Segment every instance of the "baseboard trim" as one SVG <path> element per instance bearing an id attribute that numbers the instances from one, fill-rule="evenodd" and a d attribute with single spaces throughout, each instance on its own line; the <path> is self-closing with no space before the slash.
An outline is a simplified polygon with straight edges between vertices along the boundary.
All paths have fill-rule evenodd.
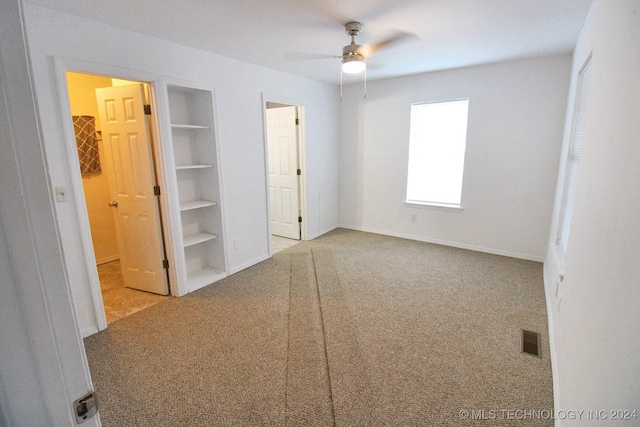
<path id="1" fill-rule="evenodd" d="M 96 333 L 100 331 L 99 330 L 97 327 L 98 326 L 91 326 L 93 327 L 86 328 L 81 331 L 81 334 L 83 339 Z"/>
<path id="2" fill-rule="evenodd" d="M 317 232 L 319 233 L 314 233 L 313 235 L 309 235 L 307 239 L 305 240 L 313 240 L 336 229 L 341 227 L 336 225 L 337 226 L 332 226 L 328 228 L 323 231 Z"/>
<path id="3" fill-rule="evenodd" d="M 248 268 L 259 263 L 264 261 L 270 258 L 270 257 L 267 253 L 266 255 L 262 255 L 252 260 L 235 267 L 230 268 L 229 275 L 231 275 Z"/>
<path id="4" fill-rule="evenodd" d="M 361 227 L 344 224 L 340 224 L 339 227 L 342 228 L 395 237 L 447 246 L 479 252 L 531 261 L 540 262 L 545 261 L 542 257 L 507 251 L 500 250 L 456 242 L 428 238 L 407 234 L 375 229 L 367 227 Z"/>

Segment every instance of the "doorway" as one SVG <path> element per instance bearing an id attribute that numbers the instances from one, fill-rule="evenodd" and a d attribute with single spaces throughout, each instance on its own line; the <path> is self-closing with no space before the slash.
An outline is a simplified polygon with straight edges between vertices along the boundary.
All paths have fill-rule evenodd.
<path id="1" fill-rule="evenodd" d="M 304 134 L 301 127 L 301 107 L 295 105 L 266 101 L 265 108 L 267 149 L 268 177 L 269 215 L 271 249 L 272 253 L 278 252 L 296 244 L 302 239 L 302 223 L 304 219 L 302 214 L 303 196 L 301 157 Z"/>
<path id="2" fill-rule="evenodd" d="M 145 83 L 82 73 L 66 72 L 69 103 L 78 145 L 78 156 L 95 260 L 96 272 L 100 289 L 92 289 L 92 295 L 102 295 L 102 304 L 107 324 L 162 301 L 168 298 L 168 278 L 162 262 L 165 258 L 162 234 L 160 205 L 153 194 L 156 178 L 153 150 L 153 127 L 144 113 L 144 105 L 149 103 L 149 85 Z M 119 125 L 108 114 L 116 115 L 117 108 L 122 108 L 133 124 L 132 116 L 139 117 L 138 125 L 140 130 L 128 128 L 121 132 L 111 127 Z M 160 287 L 150 288 L 140 277 L 155 275 Z M 146 198 L 147 207 L 133 206 L 128 202 L 132 199 L 141 200 Z M 116 100 L 112 110 L 103 106 L 110 103 L 105 97 Z M 155 266 L 143 258 L 148 254 L 155 259 Z M 150 240 L 155 247 L 147 250 Z M 139 246 L 142 242 L 146 245 L 143 251 Z M 118 140 L 122 148 L 118 150 Z"/>

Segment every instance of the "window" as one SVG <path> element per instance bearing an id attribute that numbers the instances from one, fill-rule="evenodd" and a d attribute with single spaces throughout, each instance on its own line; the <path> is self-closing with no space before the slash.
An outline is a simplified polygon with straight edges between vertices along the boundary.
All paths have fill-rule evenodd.
<path id="1" fill-rule="evenodd" d="M 427 103 L 416 103 L 411 105 L 411 118 L 410 139 L 406 202 L 410 203 L 460 208 L 461 200 L 466 142 L 468 107 L 469 99 L 456 99 L 452 100 Z"/>
<path id="2" fill-rule="evenodd" d="M 562 194 L 560 205 L 558 225 L 556 237 L 556 244 L 562 247 L 565 252 L 566 252 L 574 201 L 578 170 L 581 154 L 587 103 L 588 87 L 590 72 L 591 57 L 589 57 L 579 73 L 577 84 L 573 118 L 567 155 Z"/>

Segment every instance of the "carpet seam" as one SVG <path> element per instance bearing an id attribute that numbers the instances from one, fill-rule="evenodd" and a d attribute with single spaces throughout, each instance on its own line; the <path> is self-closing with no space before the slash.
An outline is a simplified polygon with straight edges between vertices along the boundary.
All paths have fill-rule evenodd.
<path id="1" fill-rule="evenodd" d="M 367 386 L 370 401 L 375 403 L 366 410 L 372 418 L 370 421 L 374 425 L 381 420 L 378 407 L 379 401 L 376 391 L 374 389 L 372 375 L 369 368 L 362 343 L 360 337 L 354 329 L 353 334 L 353 344 L 357 353 L 361 359 L 364 378 L 364 382 Z M 349 306 L 348 306 L 342 285 L 340 283 L 339 288 L 341 299 L 345 305 L 344 309 L 349 318 L 353 321 L 354 317 Z M 314 271 L 316 278 L 316 284 L 318 291 L 318 297 L 321 310 L 322 308 L 322 293 L 320 290 L 320 282 L 318 279 L 313 248 L 311 251 L 314 262 Z M 325 329 L 325 316 L 322 317 L 323 327 L 323 331 L 325 334 L 325 347 L 327 362 L 327 368 L 330 381 L 331 379 L 329 356 L 329 351 L 327 347 L 327 341 Z M 328 250 L 329 258 L 333 259 L 331 250 Z M 340 282 L 339 278 L 336 277 L 339 284 Z M 336 426 L 338 421 L 336 419 Z"/>
<path id="2" fill-rule="evenodd" d="M 287 321 L 287 349 L 285 379 L 285 391 L 284 395 L 285 407 L 285 426 L 288 426 L 289 418 L 289 408 L 288 404 L 289 394 L 290 361 L 290 357 L 291 333 L 291 312 L 292 296 L 293 266 L 293 260 L 291 255 L 289 255 L 289 262 L 290 266 L 289 271 L 289 299 Z"/>
<path id="3" fill-rule="evenodd" d="M 325 367 L 329 385 L 329 399 L 331 403 L 331 414 L 333 427 L 336 427 L 336 421 L 333 394 L 333 383 L 331 379 L 331 373 L 329 367 L 329 363 L 326 334 L 324 314 L 323 312 L 321 294 L 319 288 L 317 273 L 316 263 L 313 250 L 310 251 L 313 267 L 313 273 L 316 290 L 318 298 L 318 303 L 320 315 L 323 342 Z"/>

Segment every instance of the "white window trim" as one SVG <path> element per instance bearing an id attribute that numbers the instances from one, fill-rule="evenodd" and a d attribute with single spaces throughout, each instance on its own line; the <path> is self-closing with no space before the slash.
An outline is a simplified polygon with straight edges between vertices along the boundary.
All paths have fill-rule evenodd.
<path id="1" fill-rule="evenodd" d="M 425 202 L 409 201 L 405 201 L 404 204 L 406 207 L 415 208 L 437 210 L 441 211 L 456 212 L 460 212 L 464 210 L 462 203 L 459 205 L 446 204 L 433 202 Z"/>
<path id="2" fill-rule="evenodd" d="M 590 74 L 591 54 L 585 62 L 579 71 L 575 98 L 570 137 L 569 142 L 565 156 L 565 167 L 555 240 L 555 244 L 561 249 L 563 254 L 566 253 L 571 225 L 571 221 L 574 207 L 576 186 L 578 177 L 580 160 L 584 135 L 584 128 L 586 113 L 588 94 L 588 89 Z"/>

